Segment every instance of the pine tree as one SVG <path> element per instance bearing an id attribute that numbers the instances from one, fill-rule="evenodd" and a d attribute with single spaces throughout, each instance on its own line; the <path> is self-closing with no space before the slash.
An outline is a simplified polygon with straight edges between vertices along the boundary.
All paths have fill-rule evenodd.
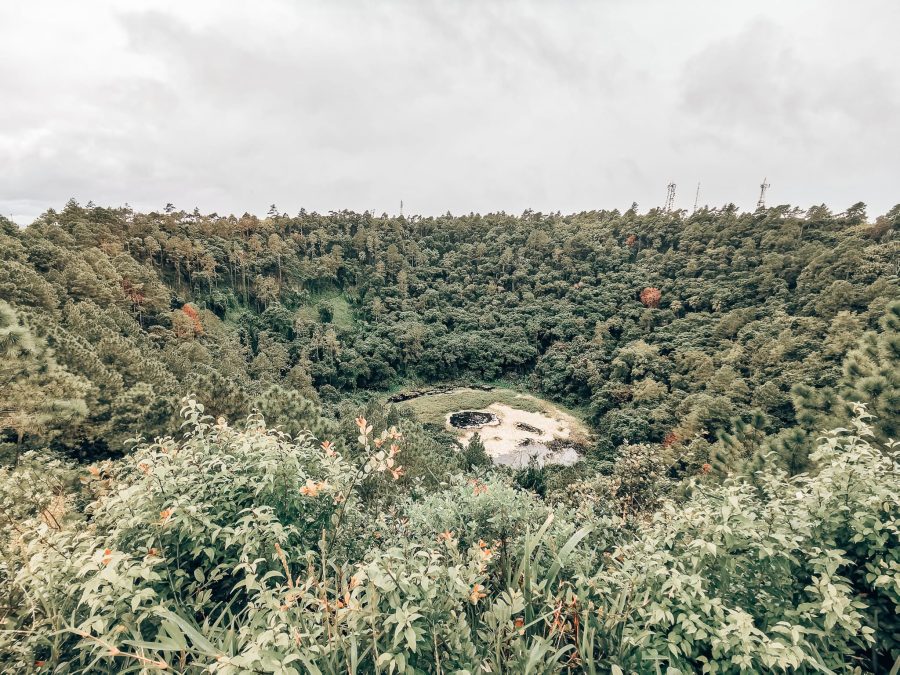
<path id="1" fill-rule="evenodd" d="M 199 367 L 195 367 L 181 383 L 176 385 L 182 391 L 190 391 L 196 395 L 197 400 L 203 403 L 209 413 L 217 417 L 222 416 L 231 421 L 241 419 L 249 413 L 251 408 L 246 391 L 234 378 L 228 377 L 210 365 L 204 364 Z"/>
<path id="2" fill-rule="evenodd" d="M 827 428 L 830 424 L 838 421 L 841 417 L 841 401 L 836 391 L 830 387 L 816 388 L 803 384 L 798 384 L 791 388 L 792 398 L 798 424 L 805 429 L 809 430 Z"/>
<path id="3" fill-rule="evenodd" d="M 810 468 L 809 456 L 814 444 L 814 435 L 801 428 L 796 427 L 783 431 L 768 441 L 758 454 L 767 455 L 777 465 L 784 469 L 792 476 L 806 471 Z"/>
<path id="4" fill-rule="evenodd" d="M 718 440 L 712 447 L 710 453 L 710 463 L 712 472 L 719 476 L 724 477 L 745 471 L 748 461 L 757 454 L 763 445 L 766 437 L 764 430 L 765 419 L 762 413 L 758 411 L 753 411 L 748 422 L 740 418 L 733 420 L 731 431 L 719 431 L 717 435 Z"/>
<path id="5" fill-rule="evenodd" d="M 307 431 L 320 440 L 332 440 L 336 430 L 336 425 L 323 417 L 318 407 L 311 401 L 294 389 L 286 389 L 275 383 L 253 401 L 253 408 L 260 411 L 268 427 L 278 427 L 283 431 L 293 437 Z"/>
<path id="6" fill-rule="evenodd" d="M 97 436 L 103 440 L 111 452 L 119 452 L 126 448 L 126 442 L 135 438 L 138 434 L 148 440 L 168 433 L 177 426 L 177 415 L 179 408 L 178 396 L 173 395 L 165 396 L 156 391 L 150 383 L 139 382 L 111 401 L 108 407 L 108 420 L 98 430 Z"/>
<path id="7" fill-rule="evenodd" d="M 462 453 L 463 466 L 469 470 L 478 467 L 489 466 L 491 462 L 479 433 L 475 431 Z"/>
<path id="8" fill-rule="evenodd" d="M 14 464 L 17 464 L 27 437 L 34 436 L 36 440 L 46 442 L 76 420 L 87 414 L 84 397 L 88 382 L 73 375 L 57 364 L 45 341 L 39 339 L 19 314 L 5 301 L 0 300 L 0 431 L 9 430 L 14 434 L 16 446 Z"/>
<path id="9" fill-rule="evenodd" d="M 791 390 L 798 426 L 781 432 L 767 441 L 759 450 L 750 466 L 751 472 L 761 467 L 770 458 L 793 475 L 809 469 L 809 454 L 815 442 L 817 429 L 849 427 L 852 416 L 852 402 L 863 403 L 874 417 L 872 425 L 878 436 L 885 440 L 900 437 L 900 302 L 892 302 L 880 322 L 880 332 L 866 332 L 844 359 L 842 376 L 836 387 L 815 388 L 804 384 L 797 384 Z"/>
<path id="10" fill-rule="evenodd" d="M 875 416 L 873 423 L 876 432 L 884 438 L 900 439 L 900 302 L 892 302 L 880 322 L 881 331 L 877 333 L 871 332 L 865 334 L 856 349 L 850 351 L 844 361 L 842 378 L 838 388 L 845 405 L 844 414 L 849 418 L 849 402 L 865 403 L 869 413 Z"/>

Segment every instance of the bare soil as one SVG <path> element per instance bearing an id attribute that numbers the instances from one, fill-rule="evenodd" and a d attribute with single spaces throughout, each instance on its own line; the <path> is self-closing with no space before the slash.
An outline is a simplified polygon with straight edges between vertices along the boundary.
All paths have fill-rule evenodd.
<path id="1" fill-rule="evenodd" d="M 479 433 L 488 454 L 495 463 L 516 468 L 526 467 L 532 458 L 540 465 L 547 463 L 569 465 L 579 460 L 577 448 L 587 442 L 587 431 L 581 422 L 567 413 L 551 407 L 543 412 L 536 412 L 518 409 L 510 405 L 498 402 L 489 405 L 483 410 L 496 416 L 498 422 L 474 428 L 457 429 L 450 424 L 450 415 L 447 416 L 446 428 L 456 431 L 461 442 L 467 444 L 475 433 Z"/>

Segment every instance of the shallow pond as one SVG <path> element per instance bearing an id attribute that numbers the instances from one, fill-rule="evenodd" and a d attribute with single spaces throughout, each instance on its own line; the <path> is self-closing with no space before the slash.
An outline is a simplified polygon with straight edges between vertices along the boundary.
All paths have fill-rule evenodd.
<path id="1" fill-rule="evenodd" d="M 575 447 L 565 446 L 553 449 L 546 444 L 538 441 L 530 441 L 519 445 L 513 450 L 499 452 L 493 455 L 492 459 L 495 464 L 517 468 L 526 468 L 533 459 L 539 467 L 545 464 L 554 464 L 568 466 L 577 462 L 581 457 Z"/>
<path id="2" fill-rule="evenodd" d="M 492 413 L 480 411 L 458 411 L 460 412 L 451 413 L 449 417 L 449 424 L 454 427 L 460 429 L 468 429 L 477 428 L 492 424 L 499 424 L 499 419 Z"/>

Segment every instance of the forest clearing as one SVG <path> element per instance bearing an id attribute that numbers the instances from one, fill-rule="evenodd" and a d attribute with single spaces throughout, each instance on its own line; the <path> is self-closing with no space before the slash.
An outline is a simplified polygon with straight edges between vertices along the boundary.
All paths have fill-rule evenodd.
<path id="1" fill-rule="evenodd" d="M 533 457 L 540 467 L 545 463 L 569 465 L 576 462 L 579 457 L 578 449 L 586 447 L 590 442 L 590 432 L 584 424 L 573 415 L 548 402 L 531 395 L 503 388 L 477 389 L 459 387 L 437 393 L 425 393 L 401 404 L 410 408 L 421 421 L 433 424 L 443 422 L 446 429 L 455 433 L 462 445 L 468 445 L 474 435 L 478 433 L 488 455 L 496 464 L 523 469 Z M 481 424 L 459 428 L 452 418 L 460 412 L 484 411 L 493 417 Z"/>

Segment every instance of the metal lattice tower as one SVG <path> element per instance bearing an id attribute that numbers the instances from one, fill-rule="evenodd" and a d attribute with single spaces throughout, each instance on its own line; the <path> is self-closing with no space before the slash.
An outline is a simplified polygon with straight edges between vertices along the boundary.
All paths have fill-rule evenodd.
<path id="1" fill-rule="evenodd" d="M 674 206 L 675 195 L 676 185 L 674 182 L 670 182 L 667 186 L 667 195 L 664 210 L 668 212 L 672 210 Z"/>
<path id="2" fill-rule="evenodd" d="M 701 183 L 699 181 L 698 183 L 695 195 L 695 200 L 693 208 L 693 212 L 696 212 L 698 206 L 700 187 Z"/>
<path id="3" fill-rule="evenodd" d="M 767 182 L 767 178 L 764 179 L 760 186 L 760 195 L 757 204 L 757 209 L 761 209 L 765 208 L 765 195 L 768 188 L 771 187 Z"/>

